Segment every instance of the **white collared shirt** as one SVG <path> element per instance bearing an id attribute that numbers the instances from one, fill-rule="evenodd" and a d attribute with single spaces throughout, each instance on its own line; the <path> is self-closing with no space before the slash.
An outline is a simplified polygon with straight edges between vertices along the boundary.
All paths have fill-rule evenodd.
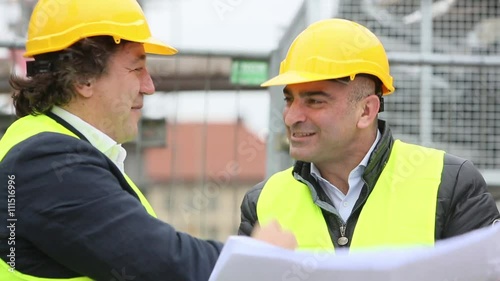
<path id="1" fill-rule="evenodd" d="M 122 173 L 124 173 L 124 161 L 126 157 L 126 150 L 119 144 L 107 135 L 83 120 L 77 116 L 57 106 L 53 106 L 52 113 L 58 116 L 67 122 L 87 138 L 88 141 L 96 148 L 104 154 L 119 168 Z"/>
<path id="2" fill-rule="evenodd" d="M 381 137 L 380 132 L 377 131 L 376 139 L 367 153 L 357 167 L 351 171 L 348 178 L 349 189 L 346 195 L 335 186 L 322 177 L 319 171 L 315 165 L 311 162 L 311 174 L 317 181 L 331 200 L 334 206 L 338 211 L 345 223 L 352 212 L 354 206 L 360 195 L 364 183 L 362 177 L 368 162 L 370 156 Z"/>

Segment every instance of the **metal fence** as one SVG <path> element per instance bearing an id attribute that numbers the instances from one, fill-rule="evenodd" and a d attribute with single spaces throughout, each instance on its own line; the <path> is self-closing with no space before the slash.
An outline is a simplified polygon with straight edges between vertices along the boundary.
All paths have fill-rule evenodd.
<path id="1" fill-rule="evenodd" d="M 281 61 L 284 57 L 291 41 L 299 31 L 305 28 L 307 24 L 323 18 L 338 17 L 356 21 L 366 26 L 380 38 L 388 54 L 396 89 L 395 93 L 385 98 L 386 109 L 381 118 L 387 120 L 396 138 L 445 150 L 450 153 L 469 159 L 482 171 L 488 183 L 494 186 L 500 186 L 500 126 L 498 121 L 500 117 L 500 16 L 498 1 L 478 0 L 473 1 L 445 0 L 438 1 L 426 0 L 419 1 L 401 0 L 319 1 L 306 1 L 288 31 L 287 38 L 283 38 L 279 48 L 274 54 L 273 61 Z M 278 165 L 269 165 L 268 174 L 289 165 L 285 152 L 275 150 L 269 154 L 270 160 Z M 272 108 L 276 111 L 281 110 L 282 102 L 274 98 Z M 282 134 L 282 129 L 276 129 L 272 137 L 276 141 Z M 277 74 L 278 64 L 273 63 L 272 71 Z"/>

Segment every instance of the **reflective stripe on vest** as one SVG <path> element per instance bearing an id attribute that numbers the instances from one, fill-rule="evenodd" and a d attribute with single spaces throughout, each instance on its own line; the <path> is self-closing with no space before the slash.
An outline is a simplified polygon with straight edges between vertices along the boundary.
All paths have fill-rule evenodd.
<path id="1" fill-rule="evenodd" d="M 359 249 L 371 247 L 384 247 L 425 245 L 430 246 L 434 245 L 435 229 L 435 221 L 438 189 L 440 185 L 444 159 L 444 151 L 404 143 L 396 139 L 388 161 L 374 188 L 364 205 L 355 227 L 351 243 L 351 249 Z M 296 236 L 300 249 L 333 249 L 333 243 L 320 207 L 313 202 L 310 188 L 305 184 L 294 179 L 291 168 L 274 175 L 269 179 L 262 190 L 257 203 L 257 216 L 262 224 L 272 219 L 277 219 L 284 228 L 292 231 Z"/>
<path id="2" fill-rule="evenodd" d="M 78 136 L 48 116 L 44 115 L 30 116 L 23 117 L 14 122 L 8 129 L 5 134 L 0 140 L 0 162 L 10 150 L 13 147 L 19 143 L 39 133 L 48 132 L 58 133 L 78 138 Z M 80 277 L 60 279 L 52 278 L 43 278 L 27 275 L 11 268 L 12 267 L 0 258 L 0 280 L 19 281 L 92 281 L 92 279 L 85 277 Z M 150 215 L 154 217 L 157 217 L 153 209 L 145 197 L 137 186 L 132 181 L 125 173 L 124 176 L 127 182 L 132 188 L 139 198 L 142 204 Z"/>

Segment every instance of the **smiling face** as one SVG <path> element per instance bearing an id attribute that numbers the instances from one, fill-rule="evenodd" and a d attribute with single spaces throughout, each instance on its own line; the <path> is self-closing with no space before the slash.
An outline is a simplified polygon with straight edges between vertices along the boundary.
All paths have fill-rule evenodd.
<path id="1" fill-rule="evenodd" d="M 146 68 L 146 58 L 144 49 L 142 44 L 136 43 L 126 43 L 113 54 L 110 58 L 105 71 L 99 78 L 92 80 L 89 84 L 77 86 L 80 98 L 73 102 L 79 109 L 80 114 L 77 114 L 90 124 L 106 134 L 119 143 L 123 143 L 134 139 L 138 132 L 138 123 L 140 119 L 144 95 L 154 93 L 155 89 L 151 77 Z"/>
<path id="2" fill-rule="evenodd" d="M 356 87 L 357 80 L 365 78 L 357 78 L 347 84 L 334 81 L 321 81 L 296 84 L 290 84 L 284 88 L 284 93 L 286 104 L 283 112 L 283 116 L 290 144 L 290 154 L 294 159 L 313 163 L 317 165 L 326 164 L 334 162 L 341 163 L 363 150 L 367 151 L 374 139 L 376 132 L 376 128 L 374 124 L 378 110 L 378 98 L 374 95 L 364 97 L 359 100 L 353 100 L 352 92 L 359 91 Z M 365 130 L 370 127 L 373 130 Z M 367 141 L 367 137 L 372 139 Z"/>

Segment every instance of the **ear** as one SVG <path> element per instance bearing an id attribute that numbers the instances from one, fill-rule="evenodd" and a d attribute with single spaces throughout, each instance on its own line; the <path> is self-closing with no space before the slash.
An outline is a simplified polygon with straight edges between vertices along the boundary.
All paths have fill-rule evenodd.
<path id="1" fill-rule="evenodd" d="M 360 101 L 360 104 L 362 112 L 357 124 L 357 127 L 361 129 L 364 128 L 370 127 L 375 121 L 379 111 L 380 105 L 380 101 L 378 96 L 374 95 L 371 95 Z"/>
<path id="2" fill-rule="evenodd" d="M 75 88 L 78 94 L 83 97 L 86 98 L 90 98 L 93 94 L 93 84 L 91 81 L 87 81 L 85 82 L 75 83 Z"/>

